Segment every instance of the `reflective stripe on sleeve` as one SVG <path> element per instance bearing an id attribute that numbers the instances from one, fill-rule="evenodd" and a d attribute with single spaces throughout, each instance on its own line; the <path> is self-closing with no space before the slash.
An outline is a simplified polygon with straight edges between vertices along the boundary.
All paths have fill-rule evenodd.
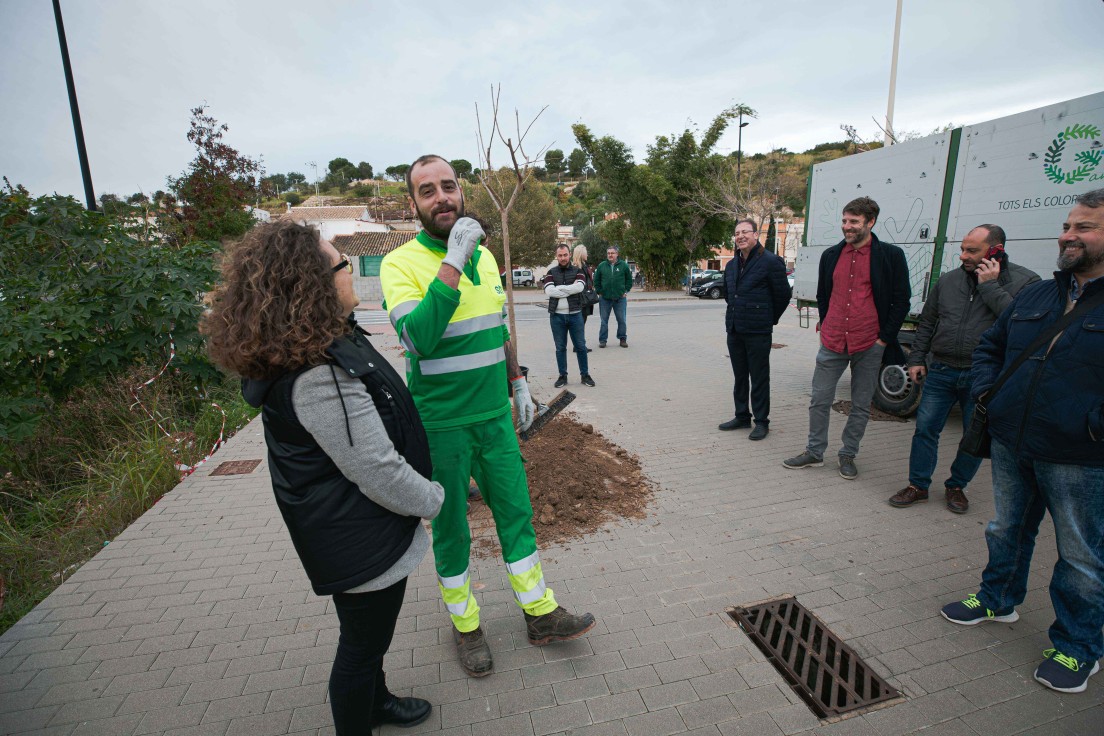
<path id="1" fill-rule="evenodd" d="M 502 323 L 502 318 L 497 314 L 490 314 L 450 323 L 442 335 L 442 339 L 475 333 L 485 329 L 501 327 Z"/>
<path id="2" fill-rule="evenodd" d="M 417 307 L 420 302 L 417 300 L 410 300 L 394 306 L 389 312 L 389 316 L 392 326 L 397 327 L 398 321 L 412 312 Z"/>
<path id="3" fill-rule="evenodd" d="M 439 375 L 458 372 L 486 367 L 505 361 L 505 352 L 502 346 L 490 350 L 459 356 L 436 359 L 421 359 L 418 364 L 422 375 Z"/>

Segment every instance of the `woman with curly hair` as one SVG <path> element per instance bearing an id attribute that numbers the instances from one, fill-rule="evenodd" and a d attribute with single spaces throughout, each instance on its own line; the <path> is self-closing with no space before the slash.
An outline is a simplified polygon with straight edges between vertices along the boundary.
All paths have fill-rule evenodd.
<path id="1" fill-rule="evenodd" d="M 256 227 L 228 252 L 202 326 L 213 361 L 243 378 L 243 395 L 250 404 L 261 407 L 273 490 L 291 538 L 316 595 L 332 595 L 341 631 L 329 683 L 330 701 L 337 735 L 366 733 L 380 723 L 414 726 L 429 717 L 431 705 L 423 699 L 396 697 L 388 691 L 381 663 L 392 639 L 408 578 L 430 547 L 421 519 L 435 518 L 443 501 L 443 488 L 432 480 L 427 437 L 404 382 L 356 325 L 351 314 L 358 301 L 352 286 L 352 263 L 314 230 L 285 221 Z"/>

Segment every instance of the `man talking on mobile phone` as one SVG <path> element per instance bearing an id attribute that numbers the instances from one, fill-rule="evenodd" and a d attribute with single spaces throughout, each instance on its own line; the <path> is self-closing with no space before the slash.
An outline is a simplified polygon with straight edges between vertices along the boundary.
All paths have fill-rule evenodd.
<path id="1" fill-rule="evenodd" d="M 923 309 L 908 359 L 908 374 L 911 381 L 924 383 L 916 418 L 910 454 L 908 485 L 889 499 L 890 505 L 900 508 L 928 500 L 930 483 L 937 464 L 938 442 L 952 406 L 957 402 L 962 408 L 964 426 L 968 425 L 975 404 L 970 399 L 970 375 L 973 352 L 982 334 L 990 327 L 1023 287 L 1041 279 L 1034 272 L 1010 262 L 1004 249 L 1006 238 L 1004 230 L 997 225 L 983 224 L 974 228 L 961 240 L 960 267 L 942 276 L 931 291 Z M 959 450 L 951 466 L 950 477 L 944 482 L 947 509 L 961 515 L 969 509 L 965 489 L 978 470 L 981 460 Z"/>

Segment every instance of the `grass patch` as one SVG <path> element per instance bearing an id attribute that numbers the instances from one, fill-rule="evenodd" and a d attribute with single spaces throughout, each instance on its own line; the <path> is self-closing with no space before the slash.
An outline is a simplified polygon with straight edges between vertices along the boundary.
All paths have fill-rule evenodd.
<path id="1" fill-rule="evenodd" d="M 139 394 L 153 418 L 135 404 L 130 391 L 156 370 L 143 369 L 76 390 L 68 400 L 58 406 L 27 441 L 0 447 L 0 631 L 9 628 L 181 480 L 177 464 L 193 465 L 204 457 L 218 438 L 223 414 L 210 404 L 217 403 L 226 411 L 225 435 L 230 436 L 257 413 L 241 399 L 237 380 L 228 379 L 212 387 L 206 399 L 199 398 L 186 378 L 167 373 Z"/>

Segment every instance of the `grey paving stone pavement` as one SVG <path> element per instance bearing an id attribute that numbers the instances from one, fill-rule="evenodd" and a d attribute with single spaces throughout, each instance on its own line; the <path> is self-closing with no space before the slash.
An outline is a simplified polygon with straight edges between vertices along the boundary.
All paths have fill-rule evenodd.
<path id="1" fill-rule="evenodd" d="M 636 455 L 659 488 L 646 520 L 611 524 L 586 539 L 542 549 L 545 575 L 564 606 L 596 614 L 598 625 L 585 639 L 562 645 L 530 647 L 498 559 L 476 559 L 472 566 L 497 667 L 492 677 L 471 681 L 458 667 L 429 557 L 412 577 L 385 670 L 396 694 L 426 697 L 435 705 L 429 721 L 400 733 L 458 736 L 733 734 L 1099 734 L 1104 713 L 1104 681 L 1094 677 L 1086 694 L 1063 696 L 1044 689 L 1030 677 L 1044 647 L 1052 613 L 1046 585 L 1056 554 L 1048 521 L 1037 544 L 1029 592 L 1017 624 L 958 628 L 938 617 L 939 606 L 975 591 L 987 555 L 982 531 L 992 512 L 991 477 L 987 463 L 970 489 L 970 513 L 953 516 L 937 498 L 918 508 L 895 510 L 885 500 L 905 483 L 912 423 L 871 422 L 858 459 L 859 479 L 843 480 L 831 463 L 845 417 L 834 414 L 826 467 L 791 472 L 780 461 L 804 448 L 816 334 L 800 327 L 792 307 L 774 334 L 771 433 L 763 442 L 748 442 L 746 431 L 719 432 L 715 425 L 732 417 L 731 382 L 723 330 L 723 303 L 633 292 L 629 310 L 629 349 L 597 349 L 597 317 L 587 324 L 594 389 L 581 386 L 570 354 L 574 415 Z M 266 463 L 248 475 L 211 476 L 221 461 L 265 458 L 260 420 L 244 428 L 216 455 L 66 580 L 55 592 L 0 638 L 0 734 L 333 734 L 325 688 L 338 636 L 331 602 L 312 595 L 272 499 Z M 820 723 L 744 634 L 729 624 L 724 608 L 794 593 L 906 696 L 898 704 L 834 723 Z M 527 302 L 517 308 L 519 349 L 537 399 L 551 398 L 556 374 L 551 336 L 541 306 Z M 939 475 L 945 473 L 960 431 L 951 425 L 942 439 Z M 388 326 L 372 324 L 379 346 L 395 345 Z M 850 395 L 846 376 L 838 397 Z M 397 365 L 398 349 L 384 351 Z"/>

